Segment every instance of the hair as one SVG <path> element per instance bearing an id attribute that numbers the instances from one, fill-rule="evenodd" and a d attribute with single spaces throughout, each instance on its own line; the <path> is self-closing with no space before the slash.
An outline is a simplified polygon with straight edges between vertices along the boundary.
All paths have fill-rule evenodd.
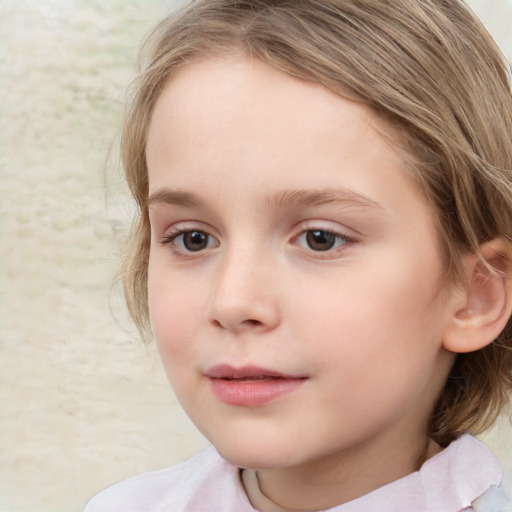
<path id="1" fill-rule="evenodd" d="M 122 271 L 122 276 L 128 309 L 143 338 L 151 337 L 147 296 L 147 274 L 150 240 L 150 229 L 147 204 L 148 180 L 145 150 L 148 128 L 156 101 L 165 86 L 182 67 L 201 57 L 227 55 L 240 51 L 298 79 L 321 85 L 345 98 L 366 105 L 396 133 L 394 144 L 402 147 L 409 157 L 410 167 L 432 205 L 436 217 L 442 253 L 451 282 L 461 278 L 461 255 L 469 253 L 478 254 L 481 243 L 500 238 L 510 247 L 512 239 L 512 103 L 509 65 L 490 36 L 477 18 L 461 0 L 255 0 L 193 0 L 163 21 L 153 32 L 144 48 L 144 59 L 128 109 L 123 132 L 121 154 L 127 181 L 138 206 Z M 458 355 L 430 420 L 429 436 L 444 447 L 463 433 L 479 434 L 491 426 L 508 400 L 508 392 L 512 387 L 512 324 L 510 319 L 498 339 L 479 351 Z"/>

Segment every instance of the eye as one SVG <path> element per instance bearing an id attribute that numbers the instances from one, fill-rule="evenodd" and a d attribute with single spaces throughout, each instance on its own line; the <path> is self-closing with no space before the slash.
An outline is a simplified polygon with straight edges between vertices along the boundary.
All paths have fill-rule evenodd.
<path id="1" fill-rule="evenodd" d="M 310 249 L 316 252 L 325 252 L 339 247 L 352 240 L 345 236 L 328 230 L 320 229 L 313 229 L 302 232 L 296 239 L 299 246 Z"/>
<path id="2" fill-rule="evenodd" d="M 171 245 L 176 252 L 193 253 L 203 251 L 203 250 L 218 246 L 218 241 L 205 231 L 197 230 L 189 230 L 185 231 L 180 231 L 176 233 L 172 233 L 164 238 L 162 242 L 165 245 Z"/>

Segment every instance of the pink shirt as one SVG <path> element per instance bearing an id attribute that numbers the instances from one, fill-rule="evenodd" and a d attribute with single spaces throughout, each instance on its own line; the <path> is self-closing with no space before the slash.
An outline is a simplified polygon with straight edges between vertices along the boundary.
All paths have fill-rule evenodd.
<path id="1" fill-rule="evenodd" d="M 447 448 L 424 464 L 420 470 L 348 503 L 331 508 L 328 512 L 466 512 L 512 512 L 512 502 L 500 487 L 503 477 L 503 469 L 488 449 L 473 437 L 466 435 L 450 444 Z M 179 465 L 134 476 L 102 491 L 90 501 L 84 512 L 252 512 L 256 510 L 249 501 L 241 482 L 239 469 L 224 461 L 213 447 Z"/>

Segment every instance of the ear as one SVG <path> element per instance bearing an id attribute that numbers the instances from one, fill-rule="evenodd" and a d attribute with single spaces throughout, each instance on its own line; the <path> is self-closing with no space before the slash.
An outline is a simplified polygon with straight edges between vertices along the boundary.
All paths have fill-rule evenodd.
<path id="1" fill-rule="evenodd" d="M 493 240 L 482 245 L 480 249 L 480 255 L 469 255 L 466 262 L 466 280 L 454 294 L 454 314 L 450 317 L 448 326 L 444 333 L 443 344 L 444 348 L 455 353 L 471 352 L 482 348 L 493 342 L 505 327 L 512 313 L 512 279 L 510 278 L 511 264 L 510 258 L 511 254 L 510 247 L 500 240 Z"/>

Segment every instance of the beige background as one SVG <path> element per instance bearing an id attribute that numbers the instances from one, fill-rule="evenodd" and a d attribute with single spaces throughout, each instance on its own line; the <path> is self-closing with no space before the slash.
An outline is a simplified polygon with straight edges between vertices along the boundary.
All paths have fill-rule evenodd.
<path id="1" fill-rule="evenodd" d="M 142 346 L 124 314 L 118 286 L 112 285 L 120 250 L 119 240 L 129 222 L 130 211 L 116 163 L 115 149 L 122 111 L 125 90 L 133 76 L 137 48 L 147 30 L 168 11 L 173 2 L 161 0 L 0 0 L 0 379 L 0 512 L 79 512 L 89 497 L 107 484 L 143 470 L 165 466 L 183 460 L 206 444 L 177 406 L 163 376 L 152 346 Z M 477 8 L 508 56 L 512 58 L 512 0 L 476 1 L 469 2 Z M 488 435 L 488 442 L 506 464 L 512 460 L 512 429 L 505 424 Z"/>

